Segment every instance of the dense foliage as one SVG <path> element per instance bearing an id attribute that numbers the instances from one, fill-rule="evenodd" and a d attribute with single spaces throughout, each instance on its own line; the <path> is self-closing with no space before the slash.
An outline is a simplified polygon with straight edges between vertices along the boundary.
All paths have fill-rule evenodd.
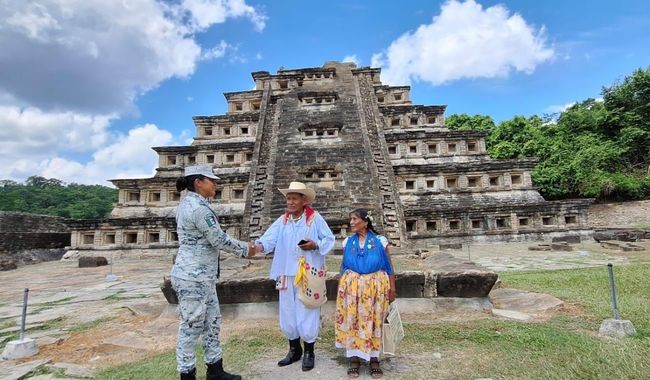
<path id="1" fill-rule="evenodd" d="M 7 180 L 0 180 L 0 211 L 11 211 L 50 215 L 76 219 L 95 219 L 102 218 L 108 215 L 117 199 L 118 190 L 98 185 L 67 184 L 57 179 L 48 179 L 38 176 L 31 176 L 23 183 Z"/>
<path id="2" fill-rule="evenodd" d="M 480 130 L 488 132 L 486 143 L 491 157 L 496 159 L 534 157 L 540 160 L 532 174 L 534 184 L 547 199 L 556 199 L 576 197 L 592 197 L 604 200 L 650 199 L 650 68 L 645 70 L 639 69 L 619 83 L 602 89 L 603 100 L 588 99 L 572 106 L 555 118 L 551 115 L 544 118 L 538 116 L 526 117 L 518 116 L 495 125 L 491 117 L 480 115 L 453 115 L 447 118 L 447 125 L 454 130 Z"/>

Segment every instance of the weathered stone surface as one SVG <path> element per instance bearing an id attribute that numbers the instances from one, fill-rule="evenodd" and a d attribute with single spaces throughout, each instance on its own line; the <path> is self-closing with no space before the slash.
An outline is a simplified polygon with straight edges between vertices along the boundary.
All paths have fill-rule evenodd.
<path id="1" fill-rule="evenodd" d="M 598 230 L 594 231 L 593 235 L 593 239 L 599 242 L 616 240 L 632 242 L 645 239 L 650 239 L 650 230 L 634 229 L 607 229 L 605 230 Z"/>
<path id="2" fill-rule="evenodd" d="M 511 319 L 521 321 L 527 321 L 531 319 L 531 315 L 521 312 L 512 310 L 508 310 L 493 308 L 491 312 L 495 316 L 507 319 Z"/>
<path id="3" fill-rule="evenodd" d="M 79 268 L 94 267 L 103 266 L 108 265 L 108 262 L 106 258 L 101 256 L 81 256 L 78 263 Z"/>
<path id="4" fill-rule="evenodd" d="M 20 364 L 16 364 L 11 361 L 7 362 L 4 362 L 2 366 L 0 366 L 0 378 L 4 380 L 14 380 L 23 379 L 25 375 L 43 366 L 48 363 L 51 359 L 43 359 L 41 360 L 36 360 L 32 361 L 24 362 Z"/>
<path id="5" fill-rule="evenodd" d="M 562 236 L 552 237 L 552 242 L 555 243 L 561 242 L 565 242 L 569 244 L 580 244 L 581 240 L 581 236 L 579 235 L 564 235 L 566 236 Z"/>
<path id="6" fill-rule="evenodd" d="M 526 291 L 522 290 L 507 288 L 498 288 L 491 291 L 489 295 L 490 299 L 495 309 L 516 311 L 532 315 L 541 315 L 559 307 L 564 304 L 562 300 L 547 294 Z"/>
<path id="7" fill-rule="evenodd" d="M 553 242 L 555 243 L 551 243 L 551 249 L 555 251 L 572 251 L 573 249 L 568 243 L 564 242 L 559 242 L 557 243 Z"/>
<path id="8" fill-rule="evenodd" d="M 77 364 L 71 363 L 58 362 L 47 365 L 47 367 L 56 370 L 61 369 L 65 371 L 65 375 L 69 376 L 73 378 L 93 378 L 93 372 L 87 368 Z"/>
<path id="9" fill-rule="evenodd" d="M 551 245 L 549 244 L 536 244 L 538 245 L 528 247 L 528 250 L 535 251 L 551 251 L 552 249 Z"/>
<path id="10" fill-rule="evenodd" d="M 437 295 L 443 297 L 485 297 L 489 294 L 498 277 L 497 273 L 486 271 L 468 270 L 470 271 L 450 272 L 439 273 L 437 279 Z"/>
<path id="11" fill-rule="evenodd" d="M 274 302 L 278 300 L 278 292 L 275 288 L 275 281 L 262 277 L 243 279 L 230 279 L 217 282 L 217 293 L 221 304 L 255 303 Z M 420 272 L 412 271 L 398 273 L 396 277 L 397 297 L 409 298 L 436 297 L 436 274 L 432 272 Z M 334 272 L 328 272 L 326 283 L 328 300 L 335 300 L 338 292 L 339 273 Z M 178 304 L 177 296 L 172 287 L 169 279 L 165 278 L 161 286 L 161 290 L 169 304 Z"/>
<path id="12" fill-rule="evenodd" d="M 603 248 L 625 251 L 642 251 L 645 249 L 644 248 L 638 245 L 632 244 L 627 242 L 605 241 L 601 241 L 600 244 Z"/>
<path id="13" fill-rule="evenodd" d="M 637 332 L 630 320 L 624 320 L 608 319 L 603 321 L 599 329 L 599 335 L 604 336 L 619 338 L 627 336 L 636 334 Z"/>
<path id="14" fill-rule="evenodd" d="M 10 270 L 17 269 L 17 267 L 16 260 L 12 259 L 0 259 L 0 271 L 5 271 Z"/>

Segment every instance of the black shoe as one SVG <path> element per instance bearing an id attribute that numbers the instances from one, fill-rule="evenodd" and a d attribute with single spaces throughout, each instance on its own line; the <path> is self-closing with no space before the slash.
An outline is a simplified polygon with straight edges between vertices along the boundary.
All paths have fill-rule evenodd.
<path id="1" fill-rule="evenodd" d="M 284 366 L 289 365 L 297 361 L 299 361 L 302 356 L 303 352 L 302 348 L 300 345 L 300 338 L 296 338 L 298 339 L 289 340 L 289 347 L 290 345 L 289 351 L 285 358 L 284 358 L 278 362 L 278 366 Z"/>
<path id="2" fill-rule="evenodd" d="M 216 362 L 211 364 L 207 364 L 206 380 L 241 380 L 241 376 L 228 373 L 224 371 L 223 366 L 223 361 L 224 360 L 220 359 Z"/>
<path id="3" fill-rule="evenodd" d="M 180 373 L 180 380 L 196 380 L 196 370 L 194 367 L 190 372 L 182 373 Z"/>
<path id="4" fill-rule="evenodd" d="M 309 343 L 305 342 L 305 350 L 302 363 L 302 370 L 305 371 L 309 371 L 313 369 L 314 367 L 315 358 L 314 351 L 314 343 Z"/>

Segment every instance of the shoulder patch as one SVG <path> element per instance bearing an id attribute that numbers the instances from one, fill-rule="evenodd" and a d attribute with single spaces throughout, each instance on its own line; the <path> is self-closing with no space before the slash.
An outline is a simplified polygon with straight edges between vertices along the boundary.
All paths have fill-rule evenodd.
<path id="1" fill-rule="evenodd" d="M 205 217 L 205 220 L 208 226 L 211 227 L 215 226 L 217 225 L 217 221 L 215 216 L 213 215 L 209 215 Z"/>

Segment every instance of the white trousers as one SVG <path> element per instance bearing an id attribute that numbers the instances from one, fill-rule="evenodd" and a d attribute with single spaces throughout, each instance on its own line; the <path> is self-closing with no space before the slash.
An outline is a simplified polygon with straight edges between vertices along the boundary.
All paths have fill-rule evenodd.
<path id="1" fill-rule="evenodd" d="M 307 308 L 298 298 L 298 289 L 293 283 L 295 276 L 287 276 L 287 288 L 279 291 L 279 321 L 281 330 L 286 337 L 290 340 L 302 338 L 304 342 L 311 343 L 315 342 L 319 334 L 320 322 L 320 308 Z"/>

